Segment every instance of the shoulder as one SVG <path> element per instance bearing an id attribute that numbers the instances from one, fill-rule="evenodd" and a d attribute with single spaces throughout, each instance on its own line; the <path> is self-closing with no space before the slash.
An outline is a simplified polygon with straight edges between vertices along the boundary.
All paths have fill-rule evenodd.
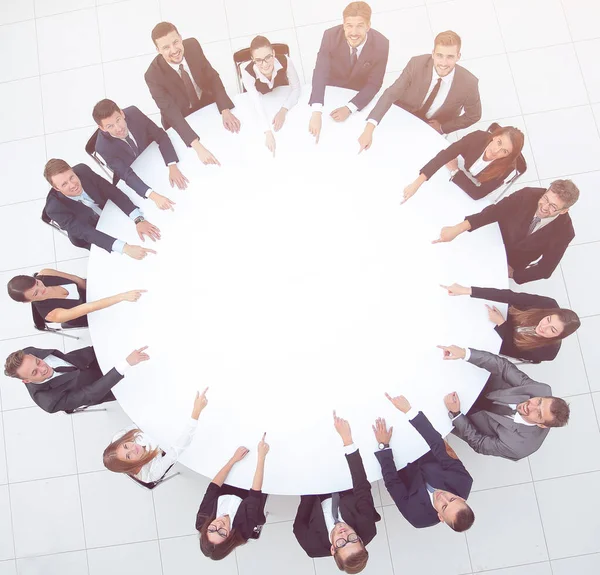
<path id="1" fill-rule="evenodd" d="M 96 175 L 94 171 L 86 164 L 81 163 L 71 166 L 76 175 L 81 178 L 91 177 L 92 178 Z"/>
<path id="2" fill-rule="evenodd" d="M 146 117 L 144 113 L 136 106 L 132 105 L 125 108 L 123 108 L 123 113 L 124 112 L 126 116 L 133 117 Z"/>
<path id="3" fill-rule="evenodd" d="M 411 57 L 407 65 L 408 66 L 410 65 L 420 67 L 424 67 L 430 64 L 432 58 L 431 54 L 423 54 Z"/>
<path id="4" fill-rule="evenodd" d="M 473 85 L 477 85 L 479 80 L 475 75 L 468 70 L 462 66 L 457 64 L 455 68 L 455 78 L 462 82 Z"/>
<path id="5" fill-rule="evenodd" d="M 190 37 L 192 38 L 187 38 L 183 40 L 184 51 L 185 50 L 191 49 L 193 51 L 201 51 L 201 46 L 199 42 L 196 38 Z"/>
<path id="6" fill-rule="evenodd" d="M 154 77 L 161 73 L 160 60 L 165 60 L 159 53 L 152 61 L 148 67 L 144 75 L 146 79 L 155 79 Z"/>
<path id="7" fill-rule="evenodd" d="M 389 42 L 388 38 L 378 31 L 374 29 L 370 29 L 368 33 L 369 39 L 373 37 L 374 44 L 382 48 L 386 48 L 389 47 Z"/>
<path id="8" fill-rule="evenodd" d="M 343 25 L 338 25 L 331 28 L 325 30 L 323 34 L 323 41 L 327 40 L 332 42 L 336 41 L 340 41 L 344 36 Z"/>

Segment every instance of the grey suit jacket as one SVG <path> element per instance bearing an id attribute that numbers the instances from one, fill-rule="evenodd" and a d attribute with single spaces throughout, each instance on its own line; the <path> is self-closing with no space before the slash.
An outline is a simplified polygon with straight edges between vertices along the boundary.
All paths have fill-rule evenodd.
<path id="1" fill-rule="evenodd" d="M 516 461 L 533 453 L 538 450 L 548 433 L 549 429 L 515 423 L 512 419 L 486 411 L 479 411 L 471 415 L 461 415 L 453 421 L 454 433 L 464 440 L 478 453 L 503 457 Z M 471 349 L 470 363 L 489 371 L 491 375 L 486 386 L 486 397 L 498 403 L 517 404 L 534 397 L 547 397 L 553 394 L 549 385 L 532 380 L 509 360 L 488 352 Z"/>
<path id="2" fill-rule="evenodd" d="M 425 54 L 411 58 L 400 76 L 390 87 L 386 89 L 369 115 L 367 119 L 374 119 L 379 123 L 383 117 L 394 103 L 412 113 L 418 111 L 422 105 L 432 80 L 433 68 L 433 60 L 431 54 Z M 456 64 L 454 78 L 446 99 L 441 107 L 431 118 L 440 122 L 443 132 L 447 134 L 470 126 L 481 119 L 481 105 L 478 87 L 478 79 L 470 72 L 461 66 Z"/>

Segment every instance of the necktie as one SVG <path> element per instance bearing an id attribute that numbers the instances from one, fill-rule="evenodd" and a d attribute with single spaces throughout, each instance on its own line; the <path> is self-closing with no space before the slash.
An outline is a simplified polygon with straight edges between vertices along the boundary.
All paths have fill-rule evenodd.
<path id="1" fill-rule="evenodd" d="M 516 410 L 505 404 L 496 403 L 486 397 L 482 397 L 480 396 L 477 400 L 472 408 L 469 413 L 473 413 L 479 411 L 487 411 L 498 415 L 505 416 L 515 416 Z"/>
<path id="2" fill-rule="evenodd" d="M 358 57 L 357 48 L 353 47 L 351 49 L 351 68 L 353 69 L 358 59 Z"/>
<path id="3" fill-rule="evenodd" d="M 130 147 L 134 153 L 136 157 L 139 155 L 139 151 L 138 147 L 132 138 L 128 135 L 125 138 L 125 140 Z"/>
<path id="4" fill-rule="evenodd" d="M 533 218 L 528 231 L 528 235 L 532 234 L 535 228 L 539 223 L 541 220 L 542 219 L 534 215 L 534 218 Z"/>
<path id="5" fill-rule="evenodd" d="M 434 87 L 429 96 L 423 104 L 421 108 L 414 114 L 422 119 L 426 119 L 426 115 L 429 110 L 439 91 L 441 86 L 441 78 L 438 79 Z"/>
<path id="6" fill-rule="evenodd" d="M 340 522 L 339 515 L 339 507 L 340 497 L 339 493 L 333 493 L 332 496 L 332 514 L 334 521 L 334 523 L 338 523 Z"/>
<path id="7" fill-rule="evenodd" d="M 199 99 L 191 79 L 189 75 L 184 68 L 183 64 L 179 64 L 179 72 L 185 87 L 186 94 L 191 107 L 195 107 L 199 103 Z"/>
<path id="8" fill-rule="evenodd" d="M 429 493 L 433 493 L 435 490 L 435 488 L 428 483 L 425 483 L 426 487 Z"/>
<path id="9" fill-rule="evenodd" d="M 58 367 L 54 368 L 54 371 L 58 373 L 66 373 L 74 371 L 78 370 L 77 369 L 77 368 L 73 366 L 60 366 L 62 367 Z"/>

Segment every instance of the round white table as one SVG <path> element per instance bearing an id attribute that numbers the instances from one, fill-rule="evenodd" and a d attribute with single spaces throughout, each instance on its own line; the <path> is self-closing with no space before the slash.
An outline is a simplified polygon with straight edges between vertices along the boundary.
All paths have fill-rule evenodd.
<path id="1" fill-rule="evenodd" d="M 447 392 L 458 391 L 464 411 L 473 403 L 489 374 L 463 361 L 445 362 L 436 344 L 457 344 L 497 352 L 501 344 L 489 321 L 483 303 L 466 297 L 451 298 L 438 285 L 455 281 L 467 285 L 507 287 L 506 259 L 499 230 L 494 224 L 449 243 L 432 245 L 442 228 L 484 208 L 486 200 L 475 202 L 450 182 L 444 167 L 407 204 L 400 206 L 402 188 L 417 176 L 419 168 L 447 143 L 431 127 L 394 105 L 375 132 L 373 147 L 359 156 L 357 139 L 363 128 L 368 108 L 337 125 L 327 114 L 353 97 L 349 90 L 327 88 L 320 144 L 309 135 L 308 86 L 277 137 L 276 159 L 269 154 L 248 95 L 236 96 L 234 112 L 243 124 L 239 135 L 227 133 L 213 104 L 187 119 L 223 166 L 203 166 L 173 131 L 169 132 L 190 185 L 183 191 L 169 189 L 166 168 L 155 143 L 136 160 L 133 168 L 152 188 L 176 201 L 175 212 L 162 212 L 120 184 L 162 233 L 162 239 L 153 246 L 159 254 L 140 261 L 92 247 L 88 273 L 88 297 L 93 300 L 128 289 L 141 288 L 149 290 L 137 304 L 124 303 L 90 315 L 90 331 L 100 365 L 105 372 L 135 348 L 148 344 L 151 360 L 132 369 L 113 390 L 120 404 L 137 425 L 164 446 L 175 440 L 191 410 L 195 391 L 210 385 L 208 406 L 201 415 L 195 439 L 180 461 L 202 475 L 213 477 L 240 444 L 249 447 L 251 453 L 232 470 L 226 482 L 248 489 L 255 469 L 257 443 L 265 430 L 269 446 L 263 491 L 276 494 L 327 493 L 352 486 L 341 440 L 333 428 L 332 411 L 349 420 L 370 480 L 381 478 L 371 424 L 381 415 L 395 428 L 391 444 L 398 469 L 427 452 L 427 444 L 383 394 L 404 394 L 444 436 L 452 429 L 442 398 Z M 140 244 L 133 223 L 110 202 L 101 216 L 98 228 L 129 243 Z M 266 97 L 270 113 L 277 112 L 287 87 Z"/>

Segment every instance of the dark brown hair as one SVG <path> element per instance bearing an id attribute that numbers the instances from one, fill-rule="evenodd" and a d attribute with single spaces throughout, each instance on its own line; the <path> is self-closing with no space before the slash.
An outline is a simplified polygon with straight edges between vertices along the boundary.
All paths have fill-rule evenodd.
<path id="1" fill-rule="evenodd" d="M 450 46 L 457 46 L 458 50 L 458 53 L 460 53 L 461 47 L 461 39 L 459 35 L 453 31 L 449 30 L 447 31 L 441 32 L 435 37 L 434 44 L 434 48 L 439 45 L 447 47 Z"/>
<path id="2" fill-rule="evenodd" d="M 344 559 L 336 552 L 334 555 L 334 559 L 337 566 L 341 571 L 344 571 L 349 574 L 357 574 L 364 570 L 368 562 L 369 554 L 361 540 L 362 547 L 355 552 L 349 555 Z"/>
<path id="3" fill-rule="evenodd" d="M 170 33 L 174 31 L 179 34 L 178 30 L 172 23 L 168 22 L 161 22 L 155 26 L 152 31 L 151 36 L 153 41 L 157 46 L 157 40 L 168 35 Z"/>
<path id="4" fill-rule="evenodd" d="M 208 527 L 215 519 L 217 515 L 212 515 L 206 519 L 200 528 L 200 549 L 205 556 L 216 561 L 223 559 L 233 551 L 237 547 L 246 544 L 247 540 L 234 528 L 230 529 L 228 537 L 223 542 L 218 545 L 214 545 L 208 540 L 207 531 Z"/>
<path id="5" fill-rule="evenodd" d="M 114 113 L 120 111 L 119 106 L 113 101 L 109 99 L 103 99 L 97 103 L 94 107 L 92 112 L 92 116 L 97 125 L 101 125 L 101 121 L 109 117 Z"/>
<path id="6" fill-rule="evenodd" d="M 561 398 L 552 397 L 552 402 L 550 405 L 550 411 L 553 416 L 552 421 L 548 422 L 544 422 L 544 425 L 548 427 L 562 427 L 568 424 L 570 413 L 570 408 L 568 404 Z"/>
<path id="7" fill-rule="evenodd" d="M 17 371 L 21 366 L 24 358 L 25 354 L 23 350 L 19 350 L 10 354 L 7 358 L 5 362 L 4 372 L 6 376 L 14 378 L 19 378 Z"/>
<path id="8" fill-rule="evenodd" d="M 365 2 L 359 1 L 348 3 L 343 12 L 343 18 L 344 20 L 349 17 L 361 17 L 370 23 L 372 11 L 369 5 Z"/>
<path id="9" fill-rule="evenodd" d="M 516 168 L 516 162 L 518 157 L 521 153 L 524 143 L 524 136 L 522 132 L 516 128 L 508 126 L 497 129 L 491 134 L 492 138 L 490 141 L 499 136 L 504 135 L 508 135 L 513 147 L 512 151 L 508 156 L 494 161 L 485 168 L 481 173 L 476 176 L 477 180 L 481 182 L 486 182 L 495 179 L 504 177 Z"/>
<path id="10" fill-rule="evenodd" d="M 541 337 L 535 333 L 524 333 L 515 331 L 513 337 L 513 341 L 516 347 L 522 350 L 530 350 L 546 346 L 561 340 L 570 335 L 580 327 L 581 323 L 577 314 L 572 310 L 560 308 L 554 309 L 548 309 L 532 308 L 528 310 L 521 310 L 509 305 L 508 314 L 512 321 L 515 328 L 520 327 L 536 327 L 542 319 L 549 315 L 557 315 L 559 319 L 564 325 L 563 331 L 558 335 L 554 337 L 548 338 Z"/>
<path id="11" fill-rule="evenodd" d="M 24 294 L 28 290 L 34 287 L 36 283 L 36 279 L 34 277 L 26 275 L 19 275 L 12 278 L 7 284 L 8 295 L 15 301 L 20 302 L 28 302 Z"/>
<path id="12" fill-rule="evenodd" d="M 50 185 L 54 187 L 52 180 L 53 176 L 63 173 L 71 169 L 71 166 L 65 161 L 61 159 L 55 159 L 53 158 L 46 163 L 43 174 L 45 178 Z"/>
<path id="13" fill-rule="evenodd" d="M 122 461 L 117 458 L 116 451 L 121 444 L 134 441 L 137 435 L 141 433 L 141 429 L 134 429 L 129 431 L 119 438 L 114 441 L 105 448 L 103 455 L 103 463 L 108 470 L 118 473 L 124 473 L 134 475 L 138 473 L 142 467 L 156 457 L 162 451 L 158 448 L 147 452 L 143 457 L 136 461 Z"/>
<path id="14" fill-rule="evenodd" d="M 450 526 L 454 531 L 459 532 L 463 532 L 469 529 L 473 525 L 475 518 L 474 514 L 471 508 L 465 502 L 463 507 L 457 512 L 453 523 Z"/>
<path id="15" fill-rule="evenodd" d="M 266 37 L 258 35 L 251 42 L 250 47 L 250 51 L 252 52 L 257 49 L 264 47 L 267 47 L 272 48 L 272 44 L 270 42 Z"/>

